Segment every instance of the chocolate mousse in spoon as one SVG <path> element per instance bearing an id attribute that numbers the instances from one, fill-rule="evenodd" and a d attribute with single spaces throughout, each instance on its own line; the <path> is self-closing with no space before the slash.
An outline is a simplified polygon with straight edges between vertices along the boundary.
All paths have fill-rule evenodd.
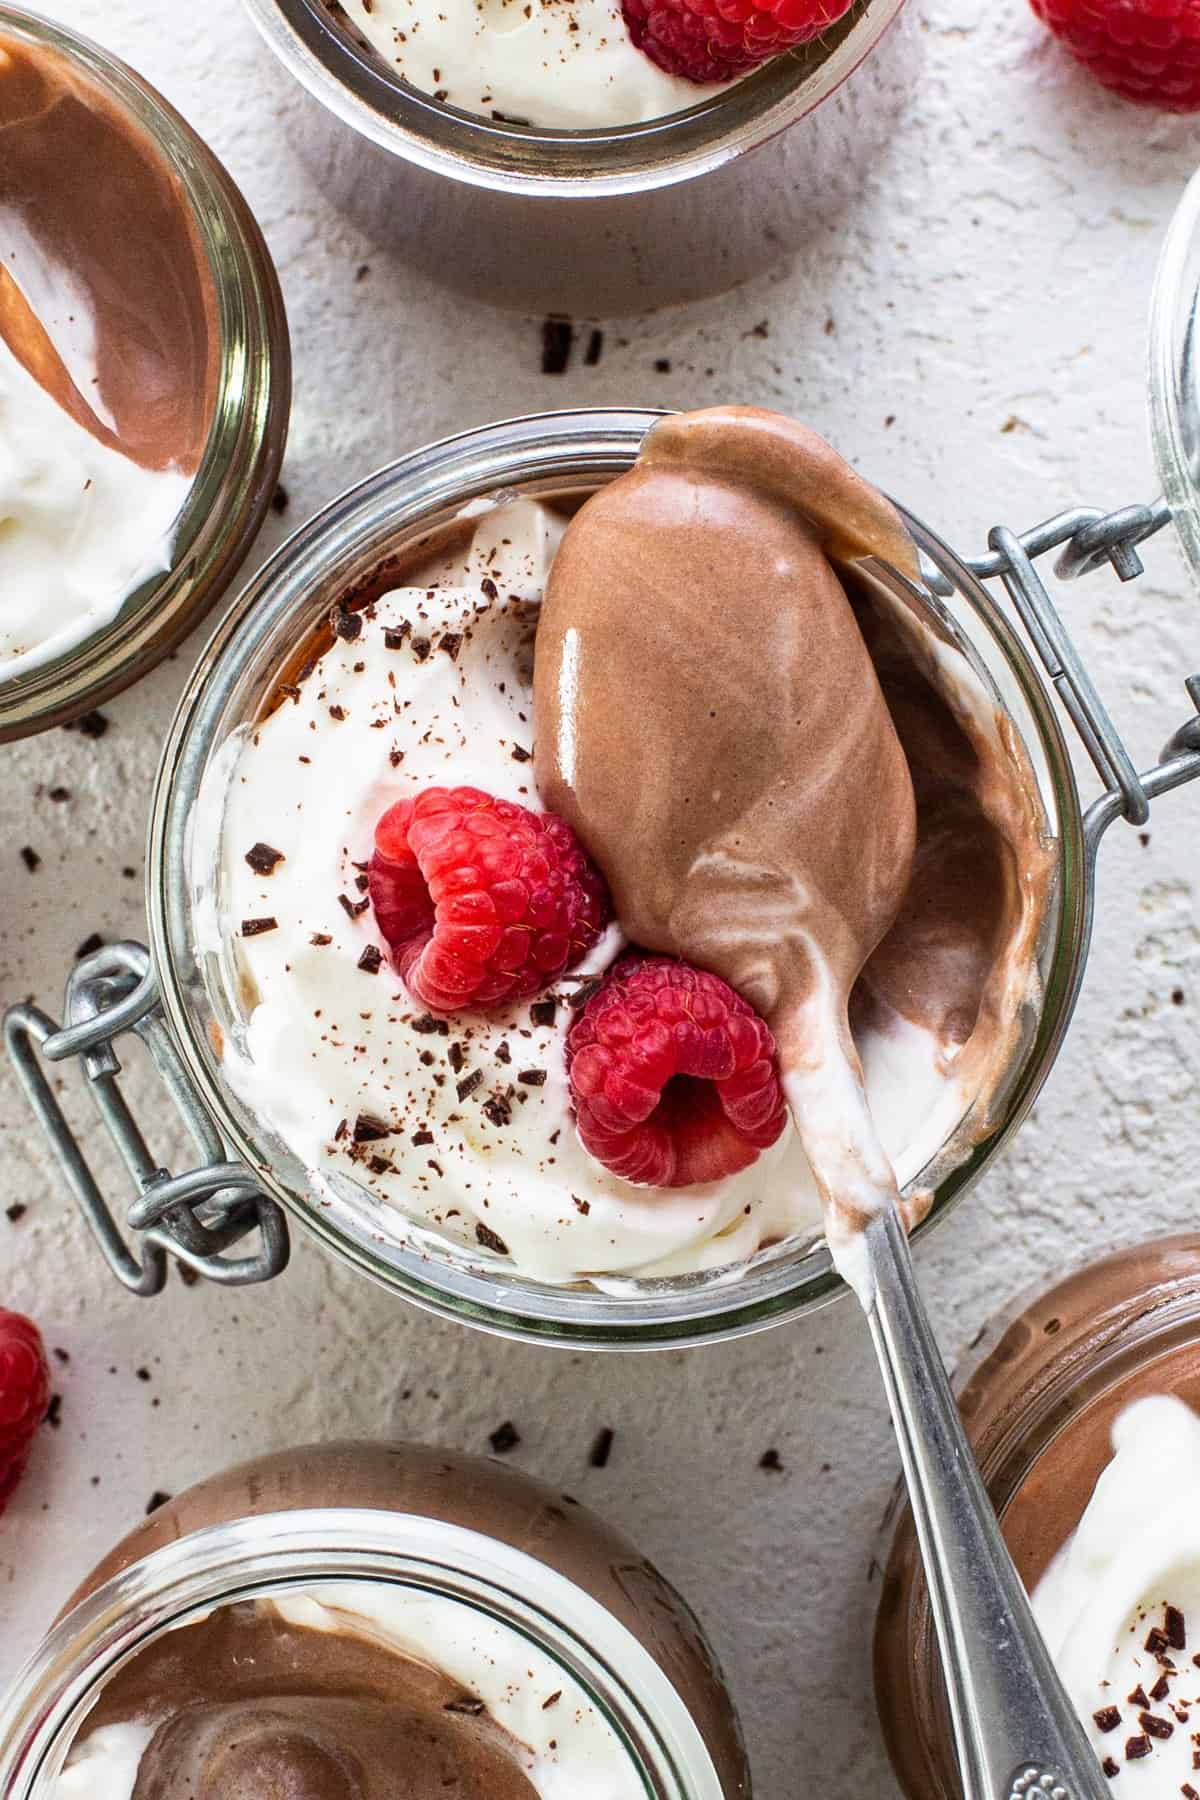
<path id="1" fill-rule="evenodd" d="M 916 830 L 913 778 L 864 638 L 834 566 L 874 559 L 916 581 L 917 554 L 893 507 L 813 432 L 780 416 L 750 407 L 724 407 L 665 419 L 650 431 L 634 468 L 592 497 L 569 527 L 553 564 L 536 640 L 537 779 L 544 804 L 570 821 L 607 877 L 622 928 L 632 942 L 720 974 L 764 1017 L 775 1035 L 787 1099 L 821 1195 L 834 1257 L 867 1217 L 898 1200 L 895 1178 L 871 1118 L 847 1012 L 853 984 L 901 909 L 912 869 Z"/>

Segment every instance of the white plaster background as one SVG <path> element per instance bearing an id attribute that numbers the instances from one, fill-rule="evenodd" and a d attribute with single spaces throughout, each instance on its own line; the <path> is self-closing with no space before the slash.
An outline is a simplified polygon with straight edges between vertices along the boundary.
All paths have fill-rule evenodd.
<path id="1" fill-rule="evenodd" d="M 544 378 L 537 323 L 443 296 L 351 227 L 305 185 L 287 145 L 307 115 L 235 4 L 164 8 L 159 0 L 58 0 L 49 9 L 97 37 L 156 82 L 224 157 L 258 213 L 279 266 L 293 326 L 297 399 L 285 473 L 290 512 L 268 524 L 259 555 L 332 494 L 399 450 L 458 427 L 526 410 L 580 402 L 691 405 L 726 397 L 778 405 L 805 417 L 964 550 L 978 550 L 994 520 L 1025 526 L 1073 498 L 1114 506 L 1153 493 L 1143 382 L 1145 314 L 1158 239 L 1200 152 L 1200 125 L 1154 118 L 1098 93 L 1044 41 L 1023 0 L 911 0 L 921 72 L 900 130 L 875 162 L 841 231 L 818 231 L 800 258 L 723 299 L 609 330 L 601 364 Z M 55 1368 L 62 1418 L 39 1442 L 31 1472 L 0 1526 L 0 1677 L 8 1678 L 77 1578 L 140 1515 L 154 1489 L 173 1491 L 235 1457 L 328 1434 L 401 1434 L 477 1449 L 510 1416 L 523 1436 L 513 1461 L 570 1489 L 627 1528 L 697 1604 L 724 1659 L 741 1707 L 762 1800 L 792 1796 L 802 1768 L 829 1794 L 891 1792 L 868 1689 L 868 1558 L 894 1466 L 890 1435 L 863 1327 L 849 1304 L 730 1348 L 638 1358 L 565 1357 L 489 1340 L 409 1311 L 300 1242 L 287 1280 L 233 1297 L 176 1281 L 153 1303 L 125 1297 L 52 1182 L 11 1077 L 0 1071 L 0 1302 L 31 1311 L 71 1363 Z M 1183 793 L 1156 807 L 1145 844 L 1123 827 L 1107 843 L 1091 976 L 1067 1050 L 1016 1146 L 922 1253 L 923 1286 L 948 1360 L 991 1313 L 1035 1277 L 1087 1252 L 1194 1220 L 1200 1195 L 1200 795 Z M 140 936 L 143 836 L 149 784 L 175 697 L 200 639 L 107 710 L 112 728 L 100 743 L 62 732 L 0 752 L 0 999 L 34 996 L 54 1010 L 74 947 L 90 933 Z M 1200 600 L 1171 544 L 1157 542 L 1135 588 L 1099 576 L 1067 593 L 1069 617 L 1115 714 L 1145 761 L 1182 717 L 1181 676 L 1200 665 Z M 617 1433 L 608 1468 L 588 1469 L 590 1440 L 604 1423 Z M 146 1099 L 169 1161 L 173 1142 L 163 1106 Z M 779 1449 L 783 1473 L 759 1471 L 765 1448 Z M 28 843 L 43 859 L 30 875 L 17 854 Z"/>

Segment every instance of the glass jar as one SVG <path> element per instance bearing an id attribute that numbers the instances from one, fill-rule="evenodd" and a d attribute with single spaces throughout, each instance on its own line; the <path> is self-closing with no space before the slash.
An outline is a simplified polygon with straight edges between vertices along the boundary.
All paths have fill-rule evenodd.
<path id="1" fill-rule="evenodd" d="M 1200 1234 L 1184 1234 L 1133 1247 L 1087 1265 L 1036 1298 L 1020 1301 L 989 1326 L 955 1383 L 967 1433 L 1018 1571 L 1031 1591 L 1082 1515 L 1097 1479 L 1111 1457 L 1110 1430 L 1118 1411 L 1137 1398 L 1166 1391 L 1200 1404 Z M 875 1693 L 887 1748 L 901 1786 L 913 1800 L 957 1800 L 961 1788 L 930 1607 L 911 1515 L 898 1492 L 885 1532 L 889 1535 L 875 1634 Z"/>
<path id="2" fill-rule="evenodd" d="M 527 310 L 611 317 L 696 298 L 744 280 L 842 217 L 861 193 L 863 170 L 881 152 L 914 94 L 918 31 L 893 29 L 904 0 L 861 0 L 820 40 L 774 60 L 687 110 L 640 123 L 587 130 L 539 129 L 460 111 L 400 82 L 377 53 L 358 42 L 344 15 L 321 0 L 245 0 L 251 16 L 285 70 L 316 99 L 289 149 L 302 159 L 307 174 L 378 243 L 387 244 L 406 263 L 474 298 Z M 450 204 L 443 185 L 448 176 L 459 185 Z"/>
<path id="3" fill-rule="evenodd" d="M 736 1715 L 713 1656 L 687 1606 L 633 1546 L 575 1501 L 493 1462 L 419 1446 L 347 1442 L 313 1446 L 244 1463 L 179 1495 L 146 1519 L 98 1565 L 25 1665 L 0 1709 L 0 1800 L 44 1800 L 87 1713 L 113 1673 L 162 1634 L 222 1605 L 333 1581 L 393 1586 L 454 1600 L 525 1639 L 578 1685 L 619 1739 L 628 1759 L 630 1792 L 661 1800 L 749 1800 L 749 1778 Z"/>
<path id="4" fill-rule="evenodd" d="M 258 226 L 228 173 L 174 109 L 133 71 L 78 34 L 0 1 L 0 35 L 65 59 L 153 144 L 178 181 L 213 283 L 217 309 L 218 362 L 214 408 L 207 443 L 172 533 L 171 567 L 131 592 L 112 621 L 43 664 L 0 680 L 0 742 L 20 737 L 74 718 L 143 675 L 186 635 L 227 586 L 248 551 L 276 488 L 290 408 L 290 353 L 286 320 L 277 278 Z"/>

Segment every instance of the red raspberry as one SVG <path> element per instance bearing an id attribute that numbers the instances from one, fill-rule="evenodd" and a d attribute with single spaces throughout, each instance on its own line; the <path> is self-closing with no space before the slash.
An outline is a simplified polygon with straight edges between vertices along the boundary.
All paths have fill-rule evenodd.
<path id="1" fill-rule="evenodd" d="M 565 821 L 494 797 L 474 788 L 430 788 L 391 807 L 377 823 L 368 887 L 378 927 L 387 940 L 394 963 L 413 996 L 432 1011 L 443 1013 L 497 1006 L 535 994 L 576 963 L 594 946 L 609 916 L 606 884 Z"/>
<path id="2" fill-rule="evenodd" d="M 623 956 L 571 1026 L 566 1045 L 567 1069 L 583 1146 L 612 1172 L 641 1186 L 676 1187 L 716 1180 L 742 1170 L 779 1137 L 787 1116 L 775 1063 L 775 1044 L 770 1030 L 745 1001 L 721 978 L 665 956 Z"/>
<path id="3" fill-rule="evenodd" d="M 47 1413 L 50 1397 L 50 1373 L 40 1333 L 31 1319 L 0 1307 L 0 1513 L 5 1509 L 26 1467 L 35 1433 Z"/>
<path id="4" fill-rule="evenodd" d="M 1200 110 L 1200 0 L 1030 0 L 1034 11 L 1100 83 L 1134 101 L 1179 113 Z"/>
<path id="5" fill-rule="evenodd" d="M 700 83 L 724 81 L 744 73 L 770 57 L 817 37 L 847 12 L 853 0 L 621 0 L 624 19 L 633 43 L 667 72 Z"/>

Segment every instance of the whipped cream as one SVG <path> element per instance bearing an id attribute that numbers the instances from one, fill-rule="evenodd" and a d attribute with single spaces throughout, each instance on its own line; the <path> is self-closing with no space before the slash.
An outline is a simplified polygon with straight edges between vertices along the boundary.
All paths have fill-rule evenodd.
<path id="1" fill-rule="evenodd" d="M 1113 1458 L 1101 1475 L 1077 1528 L 1044 1575 L 1033 1596 L 1033 1611 L 1066 1687 L 1099 1757 L 1117 1765 L 1123 1791 L 1172 1799 L 1200 1784 L 1193 1759 L 1200 1744 L 1200 1617 L 1200 1418 L 1178 1398 L 1156 1395 L 1136 1401 L 1121 1412 L 1112 1427 Z M 1162 1643 L 1150 1633 L 1167 1634 L 1174 1625 L 1174 1643 Z"/>
<path id="2" fill-rule="evenodd" d="M 539 595 L 562 529 L 559 518 L 532 502 L 500 505 L 480 518 L 470 549 L 433 572 L 436 585 L 393 590 L 364 611 L 358 636 L 336 640 L 270 715 L 226 749 L 209 772 L 195 825 L 193 863 L 207 884 L 195 898 L 199 946 L 221 960 L 232 1013 L 244 1022 L 223 1044 L 227 1079 L 255 1115 L 304 1161 L 315 1189 L 370 1208 L 371 1228 L 401 1243 L 449 1242 L 492 1266 L 505 1257 L 524 1275 L 557 1284 L 589 1277 L 597 1286 L 741 1266 L 765 1246 L 812 1242 L 821 1232 L 820 1198 L 792 1125 L 748 1168 L 727 1180 L 675 1190 L 640 1189 L 613 1176 L 581 1147 L 574 1126 L 563 1056 L 573 994 L 623 948 L 611 929 L 586 962 L 539 997 L 494 1015 L 434 1020 L 410 999 L 386 960 L 373 974 L 371 949 L 383 950 L 363 884 L 377 820 L 391 804 L 423 785 L 474 785 L 530 808 L 540 805 L 532 780 L 531 650 Z M 932 1033 L 895 1017 L 859 1043 L 873 1115 L 901 1186 L 910 1190 L 968 1111 L 969 1097 Z M 270 875 L 256 872 L 246 857 L 260 843 L 281 854 Z"/>
<path id="3" fill-rule="evenodd" d="M 447 1596 L 392 1584 L 346 1582 L 324 1584 L 263 1599 L 256 1604 L 298 1629 L 357 1636 L 437 1669 L 482 1701 L 490 1716 L 515 1740 L 524 1774 L 542 1800 L 636 1800 L 645 1787 L 620 1738 L 583 1687 L 562 1664 L 514 1628 Z M 150 1725 L 126 1722 L 101 1726 L 75 1746 L 51 1791 L 54 1800 L 131 1800 L 141 1758 L 155 1731 Z"/>
<path id="4" fill-rule="evenodd" d="M 173 527 L 190 487 L 190 479 L 178 471 L 145 469 L 88 431 L 31 376 L 0 338 L 0 676 L 13 676 L 52 660 L 110 623 L 142 582 L 170 568 Z"/>
<path id="5" fill-rule="evenodd" d="M 733 84 L 700 84 L 667 74 L 632 43 L 617 0 L 416 0 L 345 0 L 345 11 L 388 64 L 415 87 L 462 110 L 551 128 L 586 129 L 637 123 L 693 107 Z"/>

